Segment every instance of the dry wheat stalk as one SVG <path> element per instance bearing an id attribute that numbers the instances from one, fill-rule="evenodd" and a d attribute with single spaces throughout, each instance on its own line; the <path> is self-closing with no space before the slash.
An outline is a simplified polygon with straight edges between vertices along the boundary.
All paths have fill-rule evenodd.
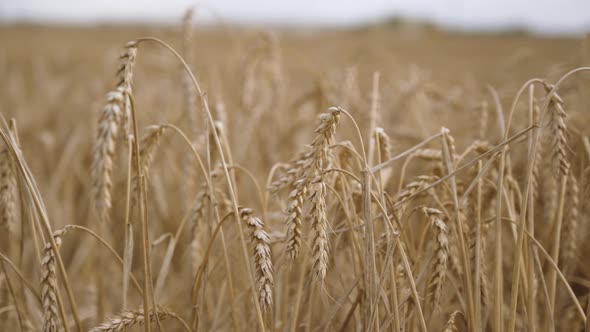
<path id="1" fill-rule="evenodd" d="M 326 275 L 328 264 L 328 253 L 329 249 L 328 244 L 328 238 L 327 234 L 328 222 L 326 214 L 326 204 L 325 200 L 326 190 L 326 185 L 323 180 L 322 176 L 318 176 L 317 179 L 313 185 L 314 191 L 311 195 L 310 200 L 312 203 L 311 211 L 310 212 L 312 220 L 312 228 L 314 235 L 312 250 L 313 254 L 313 264 L 316 276 L 320 281 L 324 280 Z"/>
<path id="2" fill-rule="evenodd" d="M 42 332 L 56 332 L 62 330 L 62 324 L 59 317 L 57 300 L 58 292 L 58 285 L 56 271 L 56 261 L 51 242 L 48 241 L 43 250 L 41 270 L 42 275 L 41 284 L 41 295 L 43 311 L 43 317 Z M 69 229 L 65 228 L 54 232 L 53 236 L 57 247 L 61 246 L 63 234 Z"/>
<path id="3" fill-rule="evenodd" d="M 554 177 L 557 179 L 561 176 L 566 176 L 569 171 L 570 165 L 567 156 L 567 140 L 568 130 L 565 121 L 567 115 L 563 108 L 563 101 L 559 95 L 555 93 L 549 103 L 549 111 L 550 113 L 549 124 L 552 134 L 552 164 Z M 552 85 L 545 84 L 545 88 L 548 92 L 552 89 Z"/>
<path id="4" fill-rule="evenodd" d="M 563 270 L 566 272 L 573 272 L 570 270 L 572 265 L 575 261 L 578 244 L 579 235 L 579 189 L 578 182 L 574 176 L 570 173 L 568 183 L 569 185 L 567 189 L 566 196 L 567 207 L 566 210 L 569 215 L 569 218 L 565 218 L 564 228 L 562 234 L 562 238 L 561 243 L 563 243 L 562 252 L 562 257 L 560 261 L 563 265 Z"/>
<path id="5" fill-rule="evenodd" d="M 3 147 L 0 151 L 0 231 L 3 232 L 9 233 L 14 225 L 16 216 L 16 175 L 14 171 L 14 166 L 12 158 L 7 147 Z"/>
<path id="6" fill-rule="evenodd" d="M 450 316 L 448 320 L 443 331 L 444 332 L 458 332 L 459 330 L 457 327 L 456 323 L 456 319 L 457 315 L 463 315 L 461 311 L 457 310 L 450 314 Z"/>
<path id="7" fill-rule="evenodd" d="M 285 222 L 287 226 L 287 242 L 286 249 L 292 259 L 295 259 L 298 255 L 302 240 L 302 230 L 301 232 L 303 214 L 302 210 L 304 197 L 308 189 L 304 186 L 304 180 L 300 179 L 295 182 L 295 187 L 291 192 L 289 196 L 289 201 L 287 209 L 288 216 Z"/>
<path id="8" fill-rule="evenodd" d="M 271 193 L 277 193 L 283 189 L 288 187 L 292 187 L 296 181 L 302 174 L 303 166 L 306 160 L 311 157 L 311 152 L 306 149 L 298 154 L 298 157 L 288 163 L 286 169 L 282 175 L 276 180 L 271 183 L 268 189 Z"/>
<path id="9" fill-rule="evenodd" d="M 455 141 L 454 137 L 450 134 L 450 130 L 447 128 L 443 127 L 442 129 L 441 127 L 441 133 L 446 141 L 449 148 L 449 155 L 453 164 L 454 165 L 457 154 L 456 151 Z"/>
<path id="10" fill-rule="evenodd" d="M 140 158 L 142 175 L 147 176 L 148 173 L 155 156 L 156 151 L 158 147 L 162 136 L 165 130 L 165 126 L 161 125 L 151 125 L 146 128 L 146 132 L 140 141 Z M 135 174 L 132 180 L 132 198 L 136 205 L 136 200 L 139 196 L 138 192 L 139 188 L 139 175 Z M 135 159 L 132 160 L 135 164 Z M 136 167 L 132 168 L 136 170 Z"/>
<path id="11" fill-rule="evenodd" d="M 205 211 L 205 207 L 209 198 L 209 192 L 207 188 L 199 190 L 196 201 L 191 210 L 188 219 L 188 223 L 191 227 L 191 234 L 192 234 L 190 247 L 191 257 L 191 264 L 193 268 L 193 272 L 196 273 L 201 262 L 204 251 L 204 232 L 200 226 L 203 223 L 199 222 L 203 219 Z"/>
<path id="12" fill-rule="evenodd" d="M 447 271 L 447 264 L 449 256 L 448 239 L 448 228 L 444 221 L 445 217 L 443 213 L 439 210 L 432 208 L 423 207 L 422 211 L 429 221 L 431 228 L 435 234 L 436 243 L 435 256 L 432 271 L 428 284 L 428 296 L 430 297 L 433 308 L 436 308 L 440 302 L 443 286 Z"/>
<path id="13" fill-rule="evenodd" d="M 144 324 L 145 318 L 144 312 L 142 308 L 135 310 L 126 310 L 116 316 L 111 318 L 100 325 L 91 329 L 90 332 L 122 332 L 134 326 L 138 325 L 140 326 Z M 156 319 L 156 313 L 159 320 L 163 320 L 169 318 L 177 318 L 176 314 L 169 310 L 161 306 L 157 306 L 159 307 L 150 309 L 149 320 L 154 322 Z"/>
<path id="14" fill-rule="evenodd" d="M 376 127 L 374 131 L 375 141 L 377 142 L 379 151 L 380 162 L 388 160 L 392 158 L 392 151 L 391 138 L 387 134 L 384 129 L 380 127 Z M 393 172 L 392 168 L 387 168 L 387 169 L 380 171 L 381 182 L 383 187 L 385 187 L 389 180 Z"/>
<path id="15" fill-rule="evenodd" d="M 479 137 L 480 139 L 484 139 L 487 131 L 488 121 L 489 116 L 488 105 L 487 101 L 483 100 L 480 106 L 480 116 L 481 114 L 480 120 Z"/>
<path id="16" fill-rule="evenodd" d="M 543 144 L 539 145 L 541 146 L 537 146 L 535 153 L 532 172 L 531 183 L 532 197 L 534 198 L 538 197 L 539 184 L 540 168 L 541 160 L 543 152 Z M 533 108 L 534 119 L 534 123 L 537 123 L 539 120 L 540 110 L 538 105 L 535 102 Z"/>
<path id="17" fill-rule="evenodd" d="M 191 264 L 195 273 L 196 273 L 201 262 L 203 253 L 204 253 L 202 245 L 206 243 L 207 239 L 204 237 L 208 236 L 203 228 L 207 224 L 202 222 L 204 218 L 207 205 L 211 200 L 209 189 L 206 183 L 202 183 L 199 191 L 198 191 L 196 199 L 190 210 L 187 221 L 189 226 L 191 227 Z M 222 170 L 221 164 L 217 164 L 213 169 L 210 178 L 212 182 L 220 178 Z"/>
<path id="18" fill-rule="evenodd" d="M 442 160 L 442 152 L 441 150 L 433 149 L 419 149 L 412 153 L 411 157 L 414 158 L 419 158 L 425 160 L 434 161 L 438 161 Z"/>
<path id="19" fill-rule="evenodd" d="M 183 108 L 184 115 L 189 124 L 190 139 L 194 141 L 198 138 L 197 99 L 196 92 L 192 84 L 191 76 L 187 73 L 182 65 L 180 69 L 182 78 Z M 185 13 L 182 20 L 182 44 L 181 49 L 182 55 L 186 63 L 191 64 L 192 62 L 192 39 L 193 35 L 192 20 L 194 12 L 193 8 L 189 8 Z"/>
<path id="20" fill-rule="evenodd" d="M 469 153 L 474 152 L 480 155 L 488 151 L 493 148 L 493 146 L 490 142 L 481 140 L 476 140 L 470 144 L 459 157 L 458 156 L 459 161 L 464 159 Z"/>
<path id="21" fill-rule="evenodd" d="M 268 234 L 265 230 L 263 221 L 254 215 L 254 211 L 248 208 L 242 208 L 239 210 L 241 219 L 247 224 L 250 231 L 250 240 L 254 248 L 254 259 L 256 270 L 256 277 L 259 294 L 259 300 L 263 309 L 266 310 L 270 308 L 272 304 L 273 270 L 270 245 L 270 238 Z"/>
<path id="22" fill-rule="evenodd" d="M 330 108 L 328 113 L 321 114 L 319 118 L 319 123 L 314 132 L 314 137 L 312 143 L 308 148 L 307 152 L 302 155 L 306 158 L 298 165 L 300 165 L 296 172 L 302 176 L 294 182 L 294 187 L 289 196 L 289 201 L 287 209 L 287 218 L 285 222 L 288 228 L 288 232 L 287 251 L 293 259 L 297 257 L 302 240 L 301 235 L 302 210 L 304 198 L 308 191 L 311 183 L 316 177 L 321 175 L 328 162 L 328 146 L 333 139 L 341 112 L 341 108 Z"/>
<path id="23" fill-rule="evenodd" d="M 379 143 L 379 147 L 382 160 L 383 162 L 392 158 L 392 154 L 391 149 L 392 151 L 391 138 L 387 134 L 384 129 L 380 127 L 376 127 L 375 130 L 375 135 Z"/>
<path id="24" fill-rule="evenodd" d="M 389 231 L 382 232 L 381 234 L 375 243 L 375 245 L 376 251 L 385 256 L 387 253 L 388 246 L 391 242 L 393 238 L 396 242 L 398 237 L 400 233 L 394 230 L 393 232 Z"/>
<path id="25" fill-rule="evenodd" d="M 115 142 L 122 113 L 121 108 L 123 104 L 124 96 L 120 89 L 116 91 L 110 92 L 107 97 L 108 102 L 103 111 L 99 123 L 98 134 L 94 149 L 94 157 L 92 167 L 92 171 L 95 208 L 100 221 L 108 220 L 108 215 L 112 204 L 111 199 L 113 160 L 116 146 Z"/>
<path id="26" fill-rule="evenodd" d="M 489 224 L 484 224 L 486 225 L 481 225 L 481 230 L 480 237 L 481 235 L 480 250 L 480 262 L 479 260 L 480 268 L 480 285 L 481 303 L 483 308 L 486 308 L 489 302 L 489 281 L 486 272 L 486 259 L 485 261 L 486 253 L 486 242 L 485 242 L 487 231 L 489 228 Z M 475 274 L 475 270 L 476 239 L 476 229 L 474 226 L 469 233 L 468 241 L 470 258 L 472 265 L 472 274 L 476 275 Z"/>
<path id="27" fill-rule="evenodd" d="M 131 99 L 133 94 L 132 90 L 133 74 L 133 69 L 136 61 L 137 51 L 137 42 L 131 41 L 126 44 L 124 53 L 120 57 L 121 61 L 122 61 L 117 74 L 119 80 L 116 88 L 121 88 L 124 95 L 124 111 L 122 115 L 121 122 L 122 133 L 129 135 L 130 133 L 131 105 Z"/>
<path id="28" fill-rule="evenodd" d="M 338 145 L 342 147 L 337 154 L 337 158 L 340 166 L 340 168 L 348 170 L 354 170 L 355 165 L 359 166 L 358 160 L 354 158 L 355 156 L 352 151 L 355 151 L 354 146 L 351 141 L 347 140 L 338 142 Z M 353 161 L 357 161 L 356 163 Z"/>
<path id="29" fill-rule="evenodd" d="M 437 176 L 427 175 L 422 175 L 415 177 L 413 181 L 407 184 L 397 195 L 394 201 L 394 205 L 397 203 L 402 201 L 410 197 L 419 191 L 427 187 L 432 183 L 439 179 Z"/>
<path id="30" fill-rule="evenodd" d="M 112 200 L 111 196 L 112 182 L 113 160 L 116 147 L 116 139 L 121 127 L 125 133 L 129 133 L 129 119 L 131 110 L 132 78 L 132 72 L 137 50 L 137 43 L 131 42 L 126 45 L 126 51 L 121 57 L 123 62 L 117 73 L 119 81 L 115 89 L 107 94 L 107 103 L 103 110 L 99 121 L 97 138 L 93 150 L 92 175 L 93 183 L 93 196 L 95 208 L 100 221 L 105 221 L 109 219 L 109 212 L 112 206 Z"/>
<path id="31" fill-rule="evenodd" d="M 153 125 L 146 128 L 146 132 L 140 141 L 140 146 L 141 166 L 143 174 L 147 174 L 150 167 L 153 162 L 156 150 L 159 145 L 161 137 L 163 134 L 166 126 L 160 125 Z"/>

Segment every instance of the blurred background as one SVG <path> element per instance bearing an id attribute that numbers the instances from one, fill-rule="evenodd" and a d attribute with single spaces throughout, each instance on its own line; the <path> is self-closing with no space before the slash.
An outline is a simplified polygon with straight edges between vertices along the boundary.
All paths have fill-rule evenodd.
<path id="1" fill-rule="evenodd" d="M 204 9 L 205 14 L 199 19 L 199 23 L 209 23 L 221 20 L 234 23 L 267 24 L 282 26 L 302 25 L 307 26 L 340 26 L 361 25 L 390 20 L 412 20 L 434 24 L 441 27 L 469 31 L 497 31 L 522 30 L 545 34 L 581 34 L 590 30 L 590 2 L 585 0 L 565 0 L 561 1 L 543 0 L 498 0 L 494 1 L 482 0 L 467 1 L 461 0 L 420 0 L 412 1 L 394 0 L 340 1 L 334 0 L 314 1 L 310 0 L 296 1 L 283 1 L 255 0 L 251 1 L 229 0 L 198 2 L 187 0 L 169 0 L 165 2 L 154 0 L 131 0 L 123 1 L 111 0 L 96 2 L 69 0 L 46 1 L 40 0 L 28 0 L 14 1 L 4 0 L 0 5 L 0 18 L 5 22 L 23 22 L 80 24 L 111 23 L 159 23 L 172 24 L 176 22 L 180 13 L 187 7 L 194 6 Z"/>

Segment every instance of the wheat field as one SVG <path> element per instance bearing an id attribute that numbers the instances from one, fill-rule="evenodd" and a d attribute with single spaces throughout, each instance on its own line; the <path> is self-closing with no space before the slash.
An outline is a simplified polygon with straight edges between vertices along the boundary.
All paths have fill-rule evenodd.
<path id="1" fill-rule="evenodd" d="M 442 32 L 430 26 L 393 23 L 346 29 L 263 29 L 228 26 L 199 26 L 189 10 L 175 27 L 131 26 L 70 27 L 17 25 L 0 27 L 1 120 L 0 202 L 0 331 L 590 331 L 590 266 L 587 262 L 590 204 L 590 37 L 538 37 L 523 33 L 469 34 Z"/>

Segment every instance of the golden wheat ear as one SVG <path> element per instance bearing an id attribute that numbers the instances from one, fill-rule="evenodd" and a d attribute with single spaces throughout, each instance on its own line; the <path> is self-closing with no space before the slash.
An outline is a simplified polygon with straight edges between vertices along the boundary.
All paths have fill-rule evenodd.
<path id="1" fill-rule="evenodd" d="M 118 82 L 114 90 L 107 94 L 107 103 L 103 109 L 99 120 L 96 140 L 94 144 L 91 172 L 93 184 L 93 194 L 94 206 L 99 220 L 104 221 L 109 220 L 109 214 L 112 207 L 112 200 L 111 193 L 113 184 L 112 177 L 115 151 L 117 146 L 117 141 L 121 132 L 129 134 L 129 127 L 131 108 L 133 69 L 135 63 L 137 51 L 137 42 L 131 42 L 126 45 L 125 51 L 121 57 L 122 62 L 117 74 Z"/>
<path id="2" fill-rule="evenodd" d="M 272 288 L 274 283 L 273 272 L 273 268 L 270 245 L 270 237 L 264 228 L 264 224 L 262 220 L 254 215 L 254 210 L 247 208 L 239 208 L 240 216 L 242 220 L 248 227 L 250 233 L 249 236 L 253 249 L 254 261 L 256 269 L 256 277 L 259 294 L 259 300 L 263 310 L 268 310 L 272 305 L 273 300 L 272 293 Z"/>
<path id="3" fill-rule="evenodd" d="M 445 222 L 446 217 L 442 211 L 432 208 L 423 207 L 422 210 L 423 214 L 427 217 L 434 235 L 436 243 L 435 256 L 432 266 L 432 272 L 428 284 L 428 296 L 430 299 L 433 308 L 437 308 L 440 302 L 447 271 L 447 264 L 449 257 L 449 249 L 448 228 Z"/>

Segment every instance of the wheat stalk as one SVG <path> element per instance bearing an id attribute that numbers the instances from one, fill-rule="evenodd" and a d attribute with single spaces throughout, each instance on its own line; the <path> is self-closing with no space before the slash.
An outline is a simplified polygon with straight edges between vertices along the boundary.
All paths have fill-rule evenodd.
<path id="1" fill-rule="evenodd" d="M 562 233 L 562 239 L 561 243 L 563 243 L 562 254 L 560 261 L 563 265 L 563 272 L 572 272 L 571 269 L 572 263 L 575 261 L 578 244 L 579 235 L 579 207 L 580 203 L 579 198 L 579 189 L 578 182 L 574 176 L 570 173 L 568 182 L 569 184 L 566 195 L 567 206 L 566 210 L 570 217 L 566 219 L 567 221 L 564 225 L 564 229 Z"/>
<path id="2" fill-rule="evenodd" d="M 117 72 L 118 80 L 117 88 L 121 88 L 124 95 L 124 111 L 121 120 L 121 128 L 123 128 L 123 133 L 128 135 L 131 133 L 130 129 L 131 107 L 131 101 L 133 93 L 132 89 L 133 77 L 133 69 L 136 61 L 137 51 L 137 42 L 131 41 L 125 45 L 125 50 L 120 57 L 121 61 L 121 64 Z"/>
<path id="3" fill-rule="evenodd" d="M 303 215 L 302 212 L 304 198 L 308 191 L 311 183 L 316 177 L 321 175 L 328 162 L 328 146 L 334 137 L 339 118 L 341 112 L 341 108 L 330 108 L 328 113 L 321 114 L 319 118 L 319 123 L 314 132 L 314 137 L 311 145 L 307 147 L 308 151 L 302 155 L 304 158 L 298 163 L 299 167 L 294 171 L 302 177 L 294 181 L 294 187 L 289 196 L 289 201 L 287 209 L 287 218 L 285 222 L 287 224 L 288 232 L 287 251 L 293 260 L 297 257 L 302 240 L 301 228 Z"/>
<path id="4" fill-rule="evenodd" d="M 112 182 L 113 162 L 116 146 L 116 139 L 121 127 L 125 133 L 129 133 L 129 119 L 131 110 L 132 80 L 132 74 L 136 56 L 137 46 L 136 42 L 131 42 L 126 45 L 126 51 L 121 57 L 123 62 L 117 73 L 119 81 L 115 89 L 107 94 L 107 104 L 103 109 L 99 120 L 97 137 L 93 151 L 92 173 L 93 185 L 93 196 L 95 208 L 100 221 L 107 221 L 109 218 L 109 213 L 112 206 L 112 196 L 111 198 Z"/>
<path id="5" fill-rule="evenodd" d="M 444 221 L 445 217 L 443 213 L 439 210 L 432 208 L 423 207 L 422 210 L 423 214 L 428 218 L 431 228 L 435 234 L 436 247 L 435 252 L 435 258 L 433 264 L 432 273 L 428 285 L 428 295 L 431 300 L 433 308 L 436 308 L 440 302 L 443 287 L 447 271 L 447 264 L 449 256 L 448 239 L 448 228 Z"/>
<path id="6" fill-rule="evenodd" d="M 481 225 L 481 232 L 480 236 L 482 240 L 480 243 L 480 273 L 479 277 L 480 281 L 480 285 L 481 303 L 483 308 L 486 308 L 489 302 L 489 281 L 486 272 L 486 268 L 485 259 L 481 259 L 486 257 L 486 241 L 482 241 L 486 238 L 487 231 L 490 225 Z M 477 243 L 476 228 L 474 227 L 471 231 L 468 240 L 470 259 L 472 262 L 472 273 L 476 279 L 478 276 L 475 275 L 476 257 L 476 247 Z"/>
<path id="7" fill-rule="evenodd" d="M 567 159 L 567 126 L 565 122 L 567 115 L 563 108 L 563 101 L 559 95 L 555 93 L 549 103 L 549 111 L 550 115 L 549 122 L 549 126 L 552 133 L 552 164 L 554 177 L 557 179 L 561 176 L 566 176 L 569 171 L 570 165 L 569 161 Z M 552 90 L 553 86 L 548 84 L 544 84 L 547 93 Z"/>
<path id="8" fill-rule="evenodd" d="M 119 88 L 117 91 L 110 92 L 107 97 L 108 102 L 103 110 L 99 124 L 98 134 L 94 149 L 94 157 L 92 167 L 92 171 L 95 208 L 97 212 L 99 219 L 103 221 L 108 220 L 108 215 L 112 205 L 111 198 L 113 161 L 116 145 L 115 141 L 117 134 L 122 112 L 121 108 L 123 104 L 124 97 Z"/>
<path id="9" fill-rule="evenodd" d="M 304 197 L 308 189 L 304 185 L 304 179 L 296 180 L 295 187 L 290 193 L 288 206 L 286 211 L 288 215 L 285 223 L 287 226 L 287 240 L 286 249 L 292 260 L 293 259 L 297 258 L 302 240 L 302 224 L 303 212 L 302 212 Z"/>
<path id="10" fill-rule="evenodd" d="M 43 315 L 42 332 L 56 332 L 62 330 L 62 324 L 58 316 L 58 286 L 56 270 L 56 260 L 54 252 L 52 248 L 51 242 L 47 242 L 43 250 L 43 254 L 41 264 L 41 271 L 42 275 L 41 282 L 41 296 L 43 311 Z M 54 232 L 53 236 L 58 249 L 61 245 L 63 236 L 68 229 L 68 227 Z"/>
<path id="11" fill-rule="evenodd" d="M 314 191 L 310 198 L 312 205 L 310 213 L 312 220 L 312 227 L 314 234 L 313 244 L 312 248 L 313 252 L 313 265 L 315 272 L 317 278 L 322 282 L 325 278 L 328 266 L 328 239 L 327 234 L 328 222 L 325 209 L 326 209 L 325 194 L 326 196 L 326 185 L 321 176 L 318 176 L 316 181 L 313 185 Z"/>
<path id="12" fill-rule="evenodd" d="M 376 127 L 375 130 L 375 135 L 379 144 L 380 154 L 383 161 L 388 160 L 392 158 L 392 148 L 391 139 L 389 136 L 382 127 Z"/>
<path id="13" fill-rule="evenodd" d="M 531 187 L 533 199 L 534 198 L 538 197 L 539 193 L 539 187 L 540 169 L 540 165 L 542 161 L 543 145 L 539 145 L 535 151 L 534 159 L 531 177 Z M 538 105 L 534 102 L 533 111 L 533 116 L 535 120 L 534 123 L 538 122 L 539 117 L 540 113 L 540 109 Z"/>
<path id="14" fill-rule="evenodd" d="M 445 325 L 443 332 L 457 332 L 460 330 L 457 328 L 456 321 L 457 315 L 463 315 L 461 311 L 457 310 L 453 312 L 452 312 L 448 320 Z"/>
<path id="15" fill-rule="evenodd" d="M 126 310 L 104 322 L 98 326 L 91 329 L 90 332 L 122 332 L 136 325 L 141 326 L 144 324 L 145 320 L 144 310 L 140 308 L 136 310 Z M 170 318 L 174 318 L 179 320 L 179 317 L 174 313 L 168 309 L 161 306 L 156 306 L 158 307 L 150 309 L 149 318 L 150 321 L 155 321 L 157 314 L 157 319 L 162 320 Z"/>
<path id="16" fill-rule="evenodd" d="M 301 173 L 306 160 L 310 157 L 310 151 L 304 150 L 298 154 L 298 157 L 288 163 L 285 170 L 281 176 L 270 184 L 268 190 L 272 193 L 277 193 L 283 189 L 289 187 L 293 187 L 298 178 L 302 175 Z"/>
<path id="17" fill-rule="evenodd" d="M 483 100 L 480 106 L 480 112 L 481 118 L 480 116 L 479 131 L 479 137 L 480 139 L 484 139 L 487 130 L 489 114 L 488 105 L 487 101 Z"/>
<path id="18" fill-rule="evenodd" d="M 16 175 L 14 171 L 14 166 L 12 158 L 7 147 L 3 147 L 0 151 L 0 231 L 5 232 L 9 234 L 14 225 L 16 216 Z"/>
<path id="19" fill-rule="evenodd" d="M 438 161 L 442 160 L 442 151 L 438 149 L 419 149 L 412 153 L 411 157 L 414 158 L 419 158 L 425 160 L 434 161 Z"/>
<path id="20" fill-rule="evenodd" d="M 152 164 L 158 147 L 166 127 L 162 125 L 151 125 L 146 128 L 146 132 L 140 141 L 140 160 L 142 173 L 145 177 L 149 174 L 149 170 Z M 135 174 L 132 181 L 132 197 L 134 204 L 138 203 L 135 201 L 139 196 L 139 175 Z M 136 162 L 134 158 L 132 162 Z M 136 170 L 136 167 L 132 168 Z"/>
<path id="21" fill-rule="evenodd" d="M 437 176 L 427 175 L 421 175 L 416 177 L 413 181 L 407 184 L 396 196 L 394 201 L 394 205 L 402 201 L 403 201 L 412 196 L 416 193 L 427 187 L 432 183 L 439 179 Z"/>
<path id="22" fill-rule="evenodd" d="M 450 134 L 450 130 L 447 128 L 443 127 L 442 129 L 441 127 L 441 133 L 446 141 L 447 144 L 449 148 L 449 156 L 453 165 L 455 164 L 455 160 L 457 155 L 456 150 L 455 141 L 454 137 Z"/>
<path id="23" fill-rule="evenodd" d="M 272 303 L 273 271 L 273 266 L 271 257 L 270 238 L 268 234 L 265 230 L 263 221 L 254 215 L 254 211 L 247 208 L 242 208 L 239 210 L 241 219 L 246 223 L 250 231 L 249 237 L 254 249 L 254 259 L 256 270 L 256 276 L 259 294 L 259 300 L 264 311 L 271 307 Z"/>
<path id="24" fill-rule="evenodd" d="M 192 230 L 192 238 L 190 246 L 191 250 L 191 259 L 193 270 L 196 273 L 202 259 L 203 249 L 203 230 L 199 227 L 204 216 L 204 210 L 208 200 L 210 199 L 208 188 L 202 188 L 197 195 L 195 203 L 191 209 L 188 219 L 188 222 Z"/>

